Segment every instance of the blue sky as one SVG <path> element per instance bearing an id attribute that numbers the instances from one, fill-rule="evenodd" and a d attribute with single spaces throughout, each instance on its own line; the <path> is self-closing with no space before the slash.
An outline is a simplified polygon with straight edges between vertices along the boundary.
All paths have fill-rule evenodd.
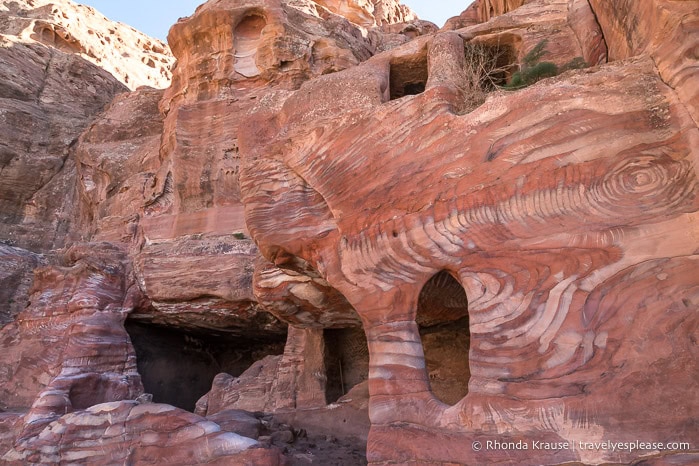
<path id="1" fill-rule="evenodd" d="M 176 22 L 178 18 L 191 15 L 199 4 L 204 3 L 204 0 L 77 0 L 77 2 L 94 7 L 110 19 L 128 24 L 137 29 L 161 40 L 165 40 L 170 26 Z M 471 0 L 403 0 L 402 3 L 411 7 L 421 19 L 427 19 L 441 27 L 449 17 L 458 15 L 462 11 L 470 4 Z"/>

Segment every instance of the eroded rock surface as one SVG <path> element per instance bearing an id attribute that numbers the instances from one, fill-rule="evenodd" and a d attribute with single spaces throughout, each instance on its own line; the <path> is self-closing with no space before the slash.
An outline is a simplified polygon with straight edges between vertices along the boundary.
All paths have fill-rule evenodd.
<path id="1" fill-rule="evenodd" d="M 28 463 L 51 464 L 80 461 L 95 464 L 110 464 L 119 463 L 150 464 L 166 462 L 170 464 L 261 464 L 273 466 L 284 464 L 279 449 L 262 448 L 256 440 L 222 430 L 219 425 L 168 405 L 150 403 L 140 404 L 134 401 L 123 401 L 95 405 L 83 411 L 66 415 L 48 425 L 37 435 L 19 440 L 12 449 L 1 458 L 6 464 L 17 465 Z M 71 442 L 60 441 L 64 438 L 71 438 Z"/>
<path id="2" fill-rule="evenodd" d="M 124 253 L 109 244 L 73 245 L 61 255 L 56 263 L 36 269 L 29 306 L 20 313 L 16 320 L 2 329 L 0 335 L 4 350 L 0 355 L 0 366 L 3 372 L 0 395 L 4 408 L 19 408 L 33 406 L 33 410 L 42 412 L 41 416 L 50 416 L 88 407 L 106 401 L 134 398 L 143 393 L 132 347 L 123 325 L 125 318 L 141 301 L 141 294 L 136 286 Z"/>
<path id="3" fill-rule="evenodd" d="M 124 24 L 109 20 L 93 8 L 66 0 L 3 0 L 0 4 L 0 18 L 3 34 L 16 37 L 23 42 L 37 42 L 67 54 L 75 54 L 105 70 L 131 89 L 135 89 L 141 86 L 164 88 L 170 84 L 171 70 L 174 60 L 166 44 Z"/>
<path id="4" fill-rule="evenodd" d="M 221 0 L 208 2 L 172 27 L 169 38 L 177 63 L 170 88 L 127 91 L 115 78 L 80 58 L 94 38 L 118 37 L 92 60 L 145 46 L 140 35 L 73 30 L 72 12 L 90 11 L 69 5 L 67 17 L 30 0 L 3 5 L 6 22 L 18 31 L 4 36 L 7 77 L 25 71 L 25 80 L 6 79 L 2 115 L 28 114 L 7 122 L 1 236 L 0 255 L 0 282 L 14 288 L 0 296 L 13 302 L 2 315 L 17 316 L 0 331 L 0 458 L 10 464 L 71 462 L 200 464 L 361 464 L 360 454 L 373 464 L 519 464 L 690 463 L 696 460 L 699 375 L 697 347 L 698 148 L 696 63 L 697 13 L 692 1 L 479 0 L 440 30 L 393 1 Z M 689 442 L 690 450 L 607 451 L 599 449 L 473 450 L 474 440 L 570 442 Z M 541 43 L 545 59 L 565 72 L 518 91 L 500 90 Z M 39 15 L 49 14 L 50 27 L 37 30 Z M 144 57 L 160 57 L 152 42 Z M 74 101 L 56 98 L 64 90 Z"/>
<path id="5" fill-rule="evenodd" d="M 74 224 L 80 195 L 76 190 L 76 163 L 73 154 L 78 137 L 96 115 L 118 94 L 143 85 L 166 87 L 169 83 L 170 69 L 173 59 L 166 46 L 122 24 L 111 22 L 92 9 L 67 1 L 22 0 L 0 2 L 0 98 L 2 102 L 0 161 L 0 236 L 10 244 L 34 251 L 46 251 L 64 246 L 67 241 L 81 238 L 80 227 Z"/>
<path id="6" fill-rule="evenodd" d="M 29 291 L 33 282 L 33 270 L 43 261 L 41 256 L 22 249 L 0 244 L 0 260 L 3 264 L 0 268 L 0 326 L 10 323 L 28 304 Z"/>
<path id="7" fill-rule="evenodd" d="M 1 94 L 3 110 L 0 126 L 2 138 L 0 193 L 0 235 L 12 245 L 40 252 L 64 245 L 67 237 L 76 235 L 72 225 L 77 195 L 75 183 L 75 163 L 71 154 L 79 134 L 89 124 L 90 118 L 100 111 L 116 94 L 128 90 L 110 74 L 77 55 L 67 53 L 33 42 L 24 42 L 3 34 L 0 38 L 0 56 Z"/>
<path id="8" fill-rule="evenodd" d="M 621 59 L 640 54 L 650 54 L 664 82 L 673 89 L 686 106 L 695 123 L 699 124 L 699 87 L 696 83 L 696 77 L 699 70 L 699 40 L 696 2 L 683 0 L 654 0 L 640 3 L 630 1 L 604 2 L 597 0 L 591 0 L 609 47 L 610 60 Z"/>
<path id="9" fill-rule="evenodd" d="M 386 24 L 404 23 L 418 18 L 411 10 L 408 6 L 402 5 L 396 0 L 313 0 L 318 4 L 341 16 L 345 17 L 354 23 L 363 27 L 369 28 Z"/>
<path id="10" fill-rule="evenodd" d="M 243 157 L 241 184 L 248 228 L 266 257 L 284 268 L 306 262 L 346 297 L 362 318 L 372 360 L 369 374 L 371 431 L 368 452 L 371 463 L 415 461 L 477 464 L 506 460 L 511 452 L 473 451 L 472 441 L 490 439 L 496 430 L 502 438 L 575 442 L 587 439 L 692 437 L 693 419 L 676 413 L 696 413 L 699 406 L 686 390 L 696 391 L 699 378 L 693 336 L 698 282 L 688 272 L 696 268 L 697 127 L 680 94 L 666 84 L 648 56 L 563 75 L 515 93 L 496 93 L 471 113 L 462 114 L 462 74 L 447 63 L 458 63 L 463 53 L 463 38 L 488 44 L 510 44 L 519 59 L 545 36 L 550 39 L 547 59 L 561 65 L 579 55 L 595 64 L 605 61 L 599 33 L 581 35 L 567 19 L 582 14 L 575 1 L 537 1 L 452 36 L 444 34 L 411 43 L 375 57 L 353 69 L 311 81 L 286 99 L 280 110 L 260 109 L 238 136 Z M 420 338 L 418 297 L 425 282 L 446 269 L 466 290 L 470 323 L 469 394 L 452 406 L 439 402 L 431 389 Z M 645 454 L 571 451 L 518 453 L 517 464 L 628 461 Z M 425 62 L 425 91 L 411 97 L 389 93 L 399 61 L 414 68 Z M 418 75 L 405 74 L 405 89 Z"/>

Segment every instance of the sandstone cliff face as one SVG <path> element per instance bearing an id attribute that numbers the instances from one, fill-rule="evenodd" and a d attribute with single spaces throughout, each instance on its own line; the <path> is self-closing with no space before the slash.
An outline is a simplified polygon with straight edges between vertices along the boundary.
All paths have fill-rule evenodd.
<path id="1" fill-rule="evenodd" d="M 699 123 L 699 88 L 696 84 L 696 77 L 698 69 L 697 51 L 699 46 L 697 34 L 697 11 L 695 2 L 686 0 L 670 1 L 656 0 L 640 3 L 626 1 L 614 2 L 601 2 L 597 0 L 590 0 L 597 13 L 609 47 L 610 59 L 617 60 L 640 54 L 648 54 L 653 60 L 664 82 L 675 90 L 686 106 L 695 123 Z"/>
<path id="2" fill-rule="evenodd" d="M 485 22 L 497 16 L 503 15 L 518 8 L 528 2 L 525 0 L 481 0 L 473 4 L 478 13 L 479 22 Z"/>
<path id="3" fill-rule="evenodd" d="M 369 28 L 386 24 L 405 23 L 417 19 L 417 16 L 411 11 L 409 7 L 402 5 L 397 0 L 315 0 L 316 3 L 362 27 Z"/>
<path id="4" fill-rule="evenodd" d="M 138 396 L 143 391 L 135 364 L 135 354 L 122 324 L 128 313 L 141 301 L 140 292 L 135 285 L 124 253 L 107 243 L 100 245 L 75 245 L 63 252 L 56 263 L 36 270 L 29 306 L 21 312 L 14 322 L 4 327 L 0 334 L 4 351 L 0 357 L 4 377 L 0 397 L 5 408 L 19 408 L 33 406 L 32 411 L 50 410 L 54 414 L 85 408 L 104 401 L 110 401 Z M 43 389 L 45 395 L 37 397 Z M 83 364 L 87 358 L 91 364 Z"/>
<path id="5" fill-rule="evenodd" d="M 92 117 L 98 112 L 119 92 L 123 92 L 127 89 L 108 73 L 74 54 L 69 54 L 35 43 L 18 41 L 11 37 L 2 35 L 1 60 L 3 112 L 0 129 L 3 136 L 2 155 L 2 177 L 0 181 L 1 229 L 3 238 L 18 246 L 38 251 L 43 251 L 62 246 L 70 233 L 73 214 L 72 207 L 75 202 L 75 163 L 71 155 L 76 139 Z"/>
<path id="6" fill-rule="evenodd" d="M 439 31 L 393 1 L 211 0 L 173 26 L 168 39 L 177 60 L 169 89 L 140 88 L 130 93 L 106 72 L 93 72 L 109 92 L 93 92 L 83 76 L 68 84 L 50 75 L 71 76 L 62 66 L 92 67 L 75 54 L 62 54 L 60 41 L 36 43 L 8 35 L 5 59 L 16 75 L 28 53 L 36 55 L 39 80 L 6 80 L 4 109 L 30 108 L 32 118 L 55 118 L 57 130 L 40 140 L 65 161 L 41 164 L 40 198 L 23 184 L 37 150 L 21 152 L 24 162 L 8 171 L 2 237 L 24 247 L 3 246 L 0 253 L 0 298 L 13 301 L 1 315 L 9 323 L 0 332 L 0 459 L 10 464 L 88 461 L 95 464 L 132 463 L 283 464 L 282 445 L 292 464 L 333 463 L 319 448 L 294 453 L 304 428 L 360 441 L 370 464 L 519 464 L 696 463 L 699 372 L 696 337 L 699 284 L 697 280 L 699 129 L 697 125 L 697 11 L 692 1 L 480 0 Z M 510 449 L 473 449 L 473 442 L 504 442 L 688 442 L 694 450 Z M 516 91 L 498 90 L 544 39 L 547 60 L 562 68 L 583 61 L 586 65 Z M 299 427 L 271 433 L 271 420 L 238 412 L 267 412 Z M 29 130 L 5 144 L 14 154 L 31 139 Z M 74 91 L 78 104 L 41 96 Z M 122 35 L 126 47 L 141 47 L 141 37 Z M 58 123 L 68 115 L 76 123 L 70 134 Z M 484 65 L 497 68 L 486 76 L 477 73 Z M 357 465 L 356 451 L 345 460 Z"/>
<path id="7" fill-rule="evenodd" d="M 37 42 L 65 53 L 77 55 L 108 72 L 132 90 L 144 85 L 162 89 L 169 85 L 171 74 L 170 69 L 174 61 L 167 45 L 123 24 L 111 21 L 92 8 L 65 0 L 3 0 L 0 4 L 0 16 L 2 24 L 3 34 L 16 37 L 23 42 Z"/>
<path id="8" fill-rule="evenodd" d="M 16 315 L 27 306 L 29 293 L 33 280 L 33 271 L 43 261 L 41 256 L 22 249 L 0 244 L 0 258 L 3 264 L 0 270 L 0 301 L 1 305 L 0 318 L 0 325 L 2 326 L 13 321 Z"/>
<path id="9" fill-rule="evenodd" d="M 4 110 L 0 125 L 2 144 L 0 151 L 0 236 L 15 245 L 38 251 L 64 246 L 67 237 L 76 237 L 76 226 L 72 225 L 78 195 L 75 189 L 76 166 L 72 153 L 77 139 L 95 115 L 119 93 L 144 85 L 167 87 L 173 59 L 166 46 L 124 25 L 111 22 L 90 8 L 63 1 L 22 0 L 0 2 L 0 23 L 2 27 L 0 38 L 0 96 Z"/>
<path id="10" fill-rule="evenodd" d="M 186 327 L 221 328 L 229 332 L 243 330 L 283 333 L 283 328 L 257 305 L 263 298 L 253 291 L 251 276 L 257 254 L 245 225 L 238 181 L 240 162 L 237 131 L 246 114 L 264 98 L 267 103 L 279 101 L 270 90 L 283 95 L 310 78 L 352 67 L 372 56 L 378 50 L 400 45 L 416 35 L 434 30 L 430 26 L 418 24 L 368 34 L 358 25 L 312 1 L 284 2 L 269 0 L 255 5 L 244 2 L 210 2 L 201 6 L 193 17 L 182 19 L 170 31 L 170 43 L 178 60 L 171 87 L 164 93 L 143 90 L 115 100 L 83 136 L 78 144 L 82 226 L 97 239 L 134 244 L 138 278 L 153 306 L 135 314 L 140 319 Z M 390 15 L 381 24 L 411 17 Z M 346 320 L 359 324 L 349 305 Z M 296 314 L 295 305 L 280 304 Z M 210 273 L 202 274 L 202 266 L 209 268 Z M 279 303 L 284 300 L 274 298 L 266 301 Z M 154 107 L 159 101 L 160 115 Z"/>
<path id="11" fill-rule="evenodd" d="M 281 267 L 295 268 L 306 263 L 346 297 L 362 318 L 371 353 L 369 460 L 378 463 L 415 461 L 478 464 L 507 460 L 510 451 L 473 451 L 472 442 L 506 438 L 577 442 L 593 436 L 602 439 L 692 436 L 693 417 L 699 407 L 684 389 L 696 390 L 698 377 L 694 342 L 696 283 L 696 185 L 697 130 L 685 92 L 669 86 L 648 55 L 551 79 L 513 94 L 494 94 L 480 107 L 463 115 L 463 72 L 452 65 L 463 58 L 464 38 L 486 44 L 509 44 L 519 59 L 544 37 L 550 38 L 548 60 L 561 64 L 579 55 L 592 64 L 605 62 L 601 33 L 577 27 L 568 18 L 577 17 L 594 24 L 592 11 L 579 2 L 539 0 L 466 30 L 417 40 L 346 71 L 313 80 L 288 97 L 280 108 L 259 109 L 239 135 L 243 163 L 241 184 L 248 228 L 264 255 Z M 420 307 L 421 293 L 433 293 L 430 278 L 445 270 L 465 289 L 470 323 L 469 394 L 451 407 L 433 395 L 418 324 L 422 315 L 434 319 L 430 306 Z M 639 454 L 566 450 L 551 452 L 517 452 L 517 464 L 630 461 Z M 393 100 L 394 73 L 405 72 L 405 82 L 416 78 L 396 65 L 407 62 L 424 67 L 425 93 Z M 439 314 L 446 322 L 464 317 L 463 313 Z"/>

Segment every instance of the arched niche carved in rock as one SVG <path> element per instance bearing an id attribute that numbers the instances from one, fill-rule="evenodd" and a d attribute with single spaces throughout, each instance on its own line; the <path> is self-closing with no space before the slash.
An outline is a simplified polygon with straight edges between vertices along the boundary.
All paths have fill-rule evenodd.
<path id="1" fill-rule="evenodd" d="M 428 63 L 426 49 L 417 55 L 402 57 L 395 57 L 391 60 L 389 81 L 390 83 L 390 100 L 398 99 L 407 95 L 416 95 L 425 91 L 426 86 L 428 79 Z"/>
<path id="2" fill-rule="evenodd" d="M 432 392 L 440 400 L 451 405 L 455 404 L 468 393 L 468 384 L 470 377 L 469 361 L 470 335 L 467 297 L 463 287 L 448 271 L 444 270 L 434 275 L 423 287 L 419 295 L 416 319 L 419 329 Z"/>
<path id="3" fill-rule="evenodd" d="M 326 389 L 326 403 L 333 403 L 345 395 L 358 385 L 368 380 L 369 364 L 369 352 L 366 337 L 362 328 L 344 328 L 340 329 L 324 329 L 325 351 L 325 363 L 327 380 Z"/>
<path id="4" fill-rule="evenodd" d="M 266 25 L 266 21 L 264 17 L 257 13 L 252 13 L 244 17 L 236 26 L 234 32 L 234 40 L 235 62 L 234 68 L 236 72 L 248 78 L 258 76 L 260 73 L 256 63 L 257 50 L 261 41 L 262 30 Z"/>

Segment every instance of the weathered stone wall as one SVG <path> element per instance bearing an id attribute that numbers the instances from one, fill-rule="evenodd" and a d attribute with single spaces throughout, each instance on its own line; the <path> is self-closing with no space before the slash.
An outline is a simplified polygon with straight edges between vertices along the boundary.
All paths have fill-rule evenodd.
<path id="1" fill-rule="evenodd" d="M 0 252 L 0 283 L 18 289 L 0 296 L 18 303 L 1 314 L 17 317 L 0 331 L 0 458 L 9 464 L 52 463 L 87 458 L 93 464 L 133 463 L 281 464 L 280 441 L 291 461 L 334 462 L 318 447 L 296 455 L 291 447 L 304 433 L 291 427 L 261 436 L 263 415 L 247 416 L 234 409 L 272 412 L 301 426 L 365 441 L 369 463 L 480 464 L 696 462 L 699 374 L 696 337 L 699 284 L 697 280 L 699 131 L 696 115 L 696 12 L 689 1 L 605 2 L 590 0 L 479 1 L 439 32 L 393 2 L 316 2 L 308 0 L 219 0 L 208 2 L 172 27 L 169 40 L 178 61 L 170 88 L 130 91 L 55 39 L 31 42 L 4 35 L 7 76 L 28 69 L 25 81 L 7 79 L 3 88 L 10 160 L 2 172 L 4 229 L 0 236 L 34 252 L 6 245 Z M 151 401 L 142 384 L 147 359 L 165 371 L 180 357 L 142 336 L 150 324 L 172 331 L 207 363 L 198 378 L 216 376 L 192 414 Z M 473 441 L 690 442 L 692 451 L 518 450 L 473 449 Z M 498 89 L 521 66 L 525 56 L 546 40 L 545 59 L 563 69 L 573 61 L 587 64 L 517 91 Z M 497 54 L 498 75 L 479 79 L 473 50 Z M 236 361 L 223 361 L 211 344 L 229 339 L 243 346 Z M 139 322 L 138 345 L 140 365 L 123 321 Z M 284 354 L 271 349 L 286 334 Z M 257 361 L 244 371 L 240 367 L 248 357 Z M 156 393 L 174 397 L 175 386 Z M 85 447 L 98 440 L 100 452 Z"/>

